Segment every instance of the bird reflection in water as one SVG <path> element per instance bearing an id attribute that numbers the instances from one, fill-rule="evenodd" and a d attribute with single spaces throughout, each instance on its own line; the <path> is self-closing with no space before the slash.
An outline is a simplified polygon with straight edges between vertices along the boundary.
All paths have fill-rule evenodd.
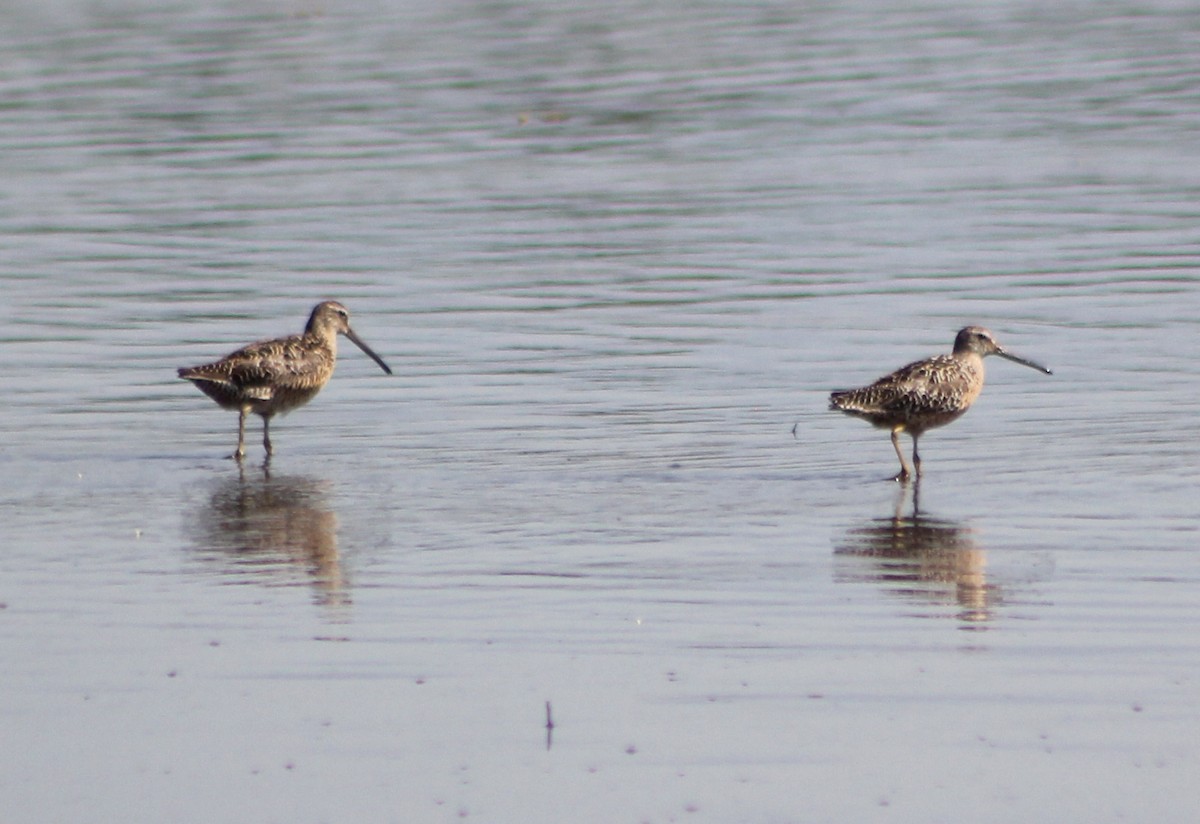
<path id="1" fill-rule="evenodd" d="M 312 584 L 317 604 L 336 608 L 350 605 L 349 585 L 342 566 L 337 543 L 337 518 L 327 502 L 327 482 L 304 476 L 272 476 L 268 464 L 263 467 L 261 477 L 248 476 L 244 469 L 237 478 L 220 483 L 196 517 L 195 544 L 208 561 L 220 564 L 222 573 L 266 584 L 283 586 L 307 583 Z"/>
<path id="2" fill-rule="evenodd" d="M 875 519 L 849 530 L 835 547 L 835 579 L 839 581 L 869 581 L 883 584 L 887 590 L 921 603 L 955 605 L 963 629 L 980 629 L 994 617 L 994 609 L 1001 601 L 1000 589 L 987 581 L 986 551 L 977 545 L 972 530 L 954 521 L 934 518 L 919 512 L 919 485 L 913 489 L 912 515 L 904 515 L 905 490 L 898 490 L 895 514 L 890 518 Z"/>

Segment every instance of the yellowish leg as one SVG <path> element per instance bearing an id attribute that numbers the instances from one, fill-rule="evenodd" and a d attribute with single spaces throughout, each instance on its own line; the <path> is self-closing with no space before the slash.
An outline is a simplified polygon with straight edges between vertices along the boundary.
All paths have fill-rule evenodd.
<path id="1" fill-rule="evenodd" d="M 244 457 L 244 440 L 246 419 L 249 412 L 248 407 L 241 407 L 239 414 L 239 423 L 238 442 L 236 450 L 230 457 L 240 462 Z"/>
<path id="2" fill-rule="evenodd" d="M 264 427 L 264 435 L 263 444 L 267 455 L 269 456 L 273 454 L 273 449 L 269 435 L 269 429 L 270 415 L 263 415 Z"/>
<path id="3" fill-rule="evenodd" d="M 903 453 L 900 443 L 900 434 L 903 430 L 903 426 L 897 426 L 892 429 L 891 438 L 892 443 L 901 465 L 901 470 L 892 480 L 904 482 L 910 478 L 912 473 Z"/>

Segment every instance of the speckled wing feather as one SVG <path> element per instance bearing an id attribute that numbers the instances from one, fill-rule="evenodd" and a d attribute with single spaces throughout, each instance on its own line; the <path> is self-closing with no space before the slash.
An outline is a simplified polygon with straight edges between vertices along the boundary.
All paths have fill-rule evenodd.
<path id="1" fill-rule="evenodd" d="M 304 336 L 297 336 L 266 341 L 246 346 L 226 359 L 232 363 L 228 379 L 246 393 L 262 391 L 264 400 L 276 390 L 292 386 L 298 381 L 303 381 L 306 375 L 311 373 L 313 361 L 319 356 L 313 349 L 305 345 Z"/>
<path id="2" fill-rule="evenodd" d="M 868 386 L 858 389 L 836 392 L 831 395 L 831 408 L 869 418 L 879 416 L 888 418 L 943 414 L 959 411 L 962 407 L 966 388 L 972 384 L 972 376 L 963 362 L 951 356 L 939 356 L 909 364 Z"/>
<path id="3" fill-rule="evenodd" d="M 221 395 L 225 401 L 240 400 L 269 401 L 278 393 L 299 389 L 311 389 L 315 378 L 323 375 L 327 367 L 328 356 L 321 350 L 308 345 L 309 341 L 301 334 L 285 338 L 261 341 L 242 348 L 219 361 L 207 365 L 180 370 L 181 377 L 194 381 L 211 396 Z"/>

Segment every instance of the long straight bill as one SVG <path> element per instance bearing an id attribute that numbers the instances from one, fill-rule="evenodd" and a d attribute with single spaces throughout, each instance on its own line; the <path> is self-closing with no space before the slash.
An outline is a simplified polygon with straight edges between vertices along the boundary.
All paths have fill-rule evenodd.
<path id="1" fill-rule="evenodd" d="M 1029 367 L 1047 374 L 1053 374 L 1050 369 L 1036 362 L 1014 355 L 1002 350 L 997 350 L 996 354 L 1013 362 Z"/>
<path id="2" fill-rule="evenodd" d="M 365 353 L 369 356 L 382 368 L 384 372 L 390 375 L 392 371 L 379 355 L 378 355 L 351 330 L 348 327 L 345 333 L 347 337 Z"/>

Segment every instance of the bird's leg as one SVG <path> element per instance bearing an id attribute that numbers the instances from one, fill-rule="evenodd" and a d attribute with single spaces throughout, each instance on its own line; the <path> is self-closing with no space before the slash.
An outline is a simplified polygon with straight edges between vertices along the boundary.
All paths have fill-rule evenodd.
<path id="1" fill-rule="evenodd" d="M 904 455 L 900 443 L 900 434 L 903 429 L 902 425 L 892 428 L 891 439 L 892 443 L 901 465 L 901 471 L 891 480 L 902 482 L 906 482 L 912 474 Z"/>
<path id="2" fill-rule="evenodd" d="M 263 415 L 264 429 L 263 444 L 267 455 L 269 456 L 273 454 L 273 449 L 269 435 L 269 429 L 270 415 Z"/>
<path id="3" fill-rule="evenodd" d="M 244 440 L 246 419 L 249 412 L 248 407 L 242 407 L 239 412 L 239 423 L 238 442 L 236 450 L 230 457 L 240 463 L 244 457 Z"/>
<path id="4" fill-rule="evenodd" d="M 913 441 L 913 461 L 916 475 L 919 479 L 921 475 L 921 460 L 919 454 L 918 455 L 917 443 L 919 435 L 915 433 L 912 433 Z"/>

